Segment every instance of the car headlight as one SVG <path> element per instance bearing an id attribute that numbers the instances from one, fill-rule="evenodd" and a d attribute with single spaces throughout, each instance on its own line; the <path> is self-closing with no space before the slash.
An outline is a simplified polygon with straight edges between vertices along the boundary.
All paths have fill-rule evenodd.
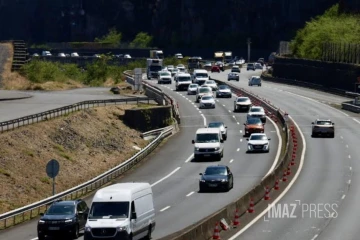
<path id="1" fill-rule="evenodd" d="M 229 180 L 225 179 L 222 179 L 221 182 L 227 182 Z"/>
<path id="2" fill-rule="evenodd" d="M 251 150 L 252 149 L 252 145 L 250 144 L 248 144 L 248 149 Z"/>
<path id="3" fill-rule="evenodd" d="M 199 151 L 199 147 L 195 147 L 195 151 Z"/>
<path id="4" fill-rule="evenodd" d="M 85 226 L 85 232 L 91 232 L 91 227 L 87 226 L 86 228 Z"/>
<path id="5" fill-rule="evenodd" d="M 65 223 L 69 223 L 73 222 L 73 219 L 67 219 L 66 218 Z"/>
<path id="6" fill-rule="evenodd" d="M 218 147 L 216 147 L 215 150 L 216 151 L 220 150 L 220 148 Z"/>
<path id="7" fill-rule="evenodd" d="M 39 223 L 40 224 L 44 224 L 46 222 L 43 220 L 39 220 L 38 224 Z"/>
<path id="8" fill-rule="evenodd" d="M 116 231 L 126 231 L 127 229 L 127 227 L 123 226 L 115 228 L 118 230 Z"/>

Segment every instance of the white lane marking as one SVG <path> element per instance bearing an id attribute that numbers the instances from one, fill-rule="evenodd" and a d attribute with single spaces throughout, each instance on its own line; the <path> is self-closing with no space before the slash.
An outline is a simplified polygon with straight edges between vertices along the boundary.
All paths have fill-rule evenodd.
<path id="1" fill-rule="evenodd" d="M 207 125 L 206 117 L 202 114 L 201 115 L 203 118 L 204 122 L 204 126 L 208 126 Z"/>
<path id="2" fill-rule="evenodd" d="M 345 194 L 341 197 L 342 201 L 346 196 Z"/>
<path id="3" fill-rule="evenodd" d="M 30 239 L 31 240 L 38 240 L 37 236 L 36 238 Z"/>
<path id="4" fill-rule="evenodd" d="M 240 139 L 240 142 L 244 141 L 242 140 L 244 139 Z"/>
<path id="5" fill-rule="evenodd" d="M 193 154 L 189 156 L 190 157 L 186 159 L 185 162 L 186 163 L 190 161 L 194 156 L 194 154 Z"/>
<path id="6" fill-rule="evenodd" d="M 346 145 L 346 149 L 347 148 L 350 146 Z"/>
<path id="7" fill-rule="evenodd" d="M 218 102 L 219 102 L 219 100 L 215 100 Z"/>
<path id="8" fill-rule="evenodd" d="M 235 118 L 237 117 L 233 116 L 231 117 Z"/>
<path id="9" fill-rule="evenodd" d="M 151 183 L 151 187 L 153 187 L 161 182 L 165 180 L 178 171 L 181 167 L 177 167 L 177 168 L 167 175 L 159 180 L 152 184 Z"/>
<path id="10" fill-rule="evenodd" d="M 308 100 L 314 102 L 324 105 L 334 110 L 335 110 L 340 113 L 348 117 L 349 117 L 349 115 L 341 111 L 326 104 L 314 99 L 307 97 L 301 95 L 286 91 L 284 91 L 284 92 L 300 97 Z"/>
<path id="11" fill-rule="evenodd" d="M 240 151 L 240 148 L 238 148 L 237 151 Z"/>
<path id="12" fill-rule="evenodd" d="M 168 206 L 164 208 L 159 211 L 162 212 L 170 208 L 172 206 Z"/>
<path id="13" fill-rule="evenodd" d="M 343 136 L 340 136 L 341 139 L 343 139 Z"/>
<path id="14" fill-rule="evenodd" d="M 233 159 L 232 159 L 228 162 L 231 163 L 235 160 Z"/>
<path id="15" fill-rule="evenodd" d="M 190 193 L 185 196 L 188 197 L 195 193 L 193 190 L 191 193 L 190 191 Z"/>
<path id="16" fill-rule="evenodd" d="M 223 107 L 227 107 L 224 105 L 223 103 Z"/>
<path id="17" fill-rule="evenodd" d="M 351 159 L 351 155 L 348 155 L 348 158 Z"/>
<path id="18" fill-rule="evenodd" d="M 350 185 L 351 184 L 351 180 L 348 180 L 348 184 Z"/>
<path id="19" fill-rule="evenodd" d="M 318 234 L 314 235 L 314 237 L 310 240 L 315 240 L 318 236 Z"/>
<path id="20" fill-rule="evenodd" d="M 349 170 L 352 171 L 352 167 L 350 165 Z"/>
<path id="21" fill-rule="evenodd" d="M 202 113 L 199 109 L 199 113 L 201 114 Z"/>
<path id="22" fill-rule="evenodd" d="M 354 118 L 353 119 L 354 121 L 360 124 L 360 121 Z"/>
<path id="23" fill-rule="evenodd" d="M 229 111 L 230 114 L 231 112 L 231 110 L 227 110 Z"/>
<path id="24" fill-rule="evenodd" d="M 240 130 L 240 134 L 244 131 Z"/>
<path id="25" fill-rule="evenodd" d="M 237 122 L 238 125 L 241 125 L 239 124 L 241 123 Z"/>
<path id="26" fill-rule="evenodd" d="M 305 138 L 298 125 L 292 118 L 293 117 L 289 116 L 290 119 L 294 121 L 294 124 L 298 130 L 301 136 L 303 143 L 303 150 L 302 150 L 300 162 L 299 167 L 290 183 L 289 184 L 279 196 L 275 199 L 273 203 L 269 204 L 267 208 L 257 216 L 254 219 L 238 232 L 230 238 L 227 240 L 234 240 L 249 228 L 253 225 L 261 218 L 283 198 L 293 185 L 299 176 L 304 164 L 304 160 L 306 149 L 306 143 Z"/>
<path id="27" fill-rule="evenodd" d="M 267 117 L 268 120 L 274 125 L 279 141 L 277 152 L 273 163 L 267 174 L 262 178 L 262 180 L 266 178 L 275 168 L 278 162 L 280 157 L 282 144 L 282 140 L 281 136 L 280 131 L 277 125 L 271 118 Z"/>

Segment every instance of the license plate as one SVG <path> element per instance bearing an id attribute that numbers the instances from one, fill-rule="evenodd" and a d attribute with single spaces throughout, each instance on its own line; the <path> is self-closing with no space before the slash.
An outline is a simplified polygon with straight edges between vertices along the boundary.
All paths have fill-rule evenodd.
<path id="1" fill-rule="evenodd" d="M 204 157 L 210 157 L 212 155 L 208 154 L 205 154 Z"/>
<path id="2" fill-rule="evenodd" d="M 217 187 L 217 184 L 209 184 L 209 187 Z"/>
<path id="3" fill-rule="evenodd" d="M 47 229 L 52 230 L 60 230 L 60 228 L 58 227 L 50 227 Z"/>

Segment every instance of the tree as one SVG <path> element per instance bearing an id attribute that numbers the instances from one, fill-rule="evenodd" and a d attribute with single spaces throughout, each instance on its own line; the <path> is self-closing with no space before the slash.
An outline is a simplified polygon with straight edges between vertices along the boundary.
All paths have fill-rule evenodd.
<path id="1" fill-rule="evenodd" d="M 115 29 L 116 28 L 111 28 L 108 33 L 108 34 L 103 36 L 100 38 L 95 38 L 95 40 L 94 41 L 98 43 L 107 44 L 115 46 L 118 46 L 120 43 L 122 38 L 122 34 Z"/>
<path id="2" fill-rule="evenodd" d="M 143 48 L 150 47 L 151 43 L 152 43 L 153 37 L 144 32 L 139 32 L 134 39 L 130 44 L 130 47 L 137 48 Z"/>

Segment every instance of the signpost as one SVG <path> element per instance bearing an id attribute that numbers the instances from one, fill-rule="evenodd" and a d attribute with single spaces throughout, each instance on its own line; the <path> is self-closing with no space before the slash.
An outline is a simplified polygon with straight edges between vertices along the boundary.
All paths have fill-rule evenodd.
<path id="1" fill-rule="evenodd" d="M 142 69 L 140 68 L 135 68 L 134 71 L 134 87 L 135 89 L 133 90 L 141 90 L 142 82 Z"/>
<path id="2" fill-rule="evenodd" d="M 58 161 L 54 159 L 53 159 L 49 161 L 46 166 L 46 172 L 48 176 L 49 177 L 53 179 L 53 195 L 55 195 L 55 177 L 58 175 L 60 166 Z"/>
<path id="3" fill-rule="evenodd" d="M 251 47 L 251 38 L 249 38 L 247 39 L 248 51 L 248 63 L 250 63 L 250 59 L 251 55 L 250 57 Z"/>

